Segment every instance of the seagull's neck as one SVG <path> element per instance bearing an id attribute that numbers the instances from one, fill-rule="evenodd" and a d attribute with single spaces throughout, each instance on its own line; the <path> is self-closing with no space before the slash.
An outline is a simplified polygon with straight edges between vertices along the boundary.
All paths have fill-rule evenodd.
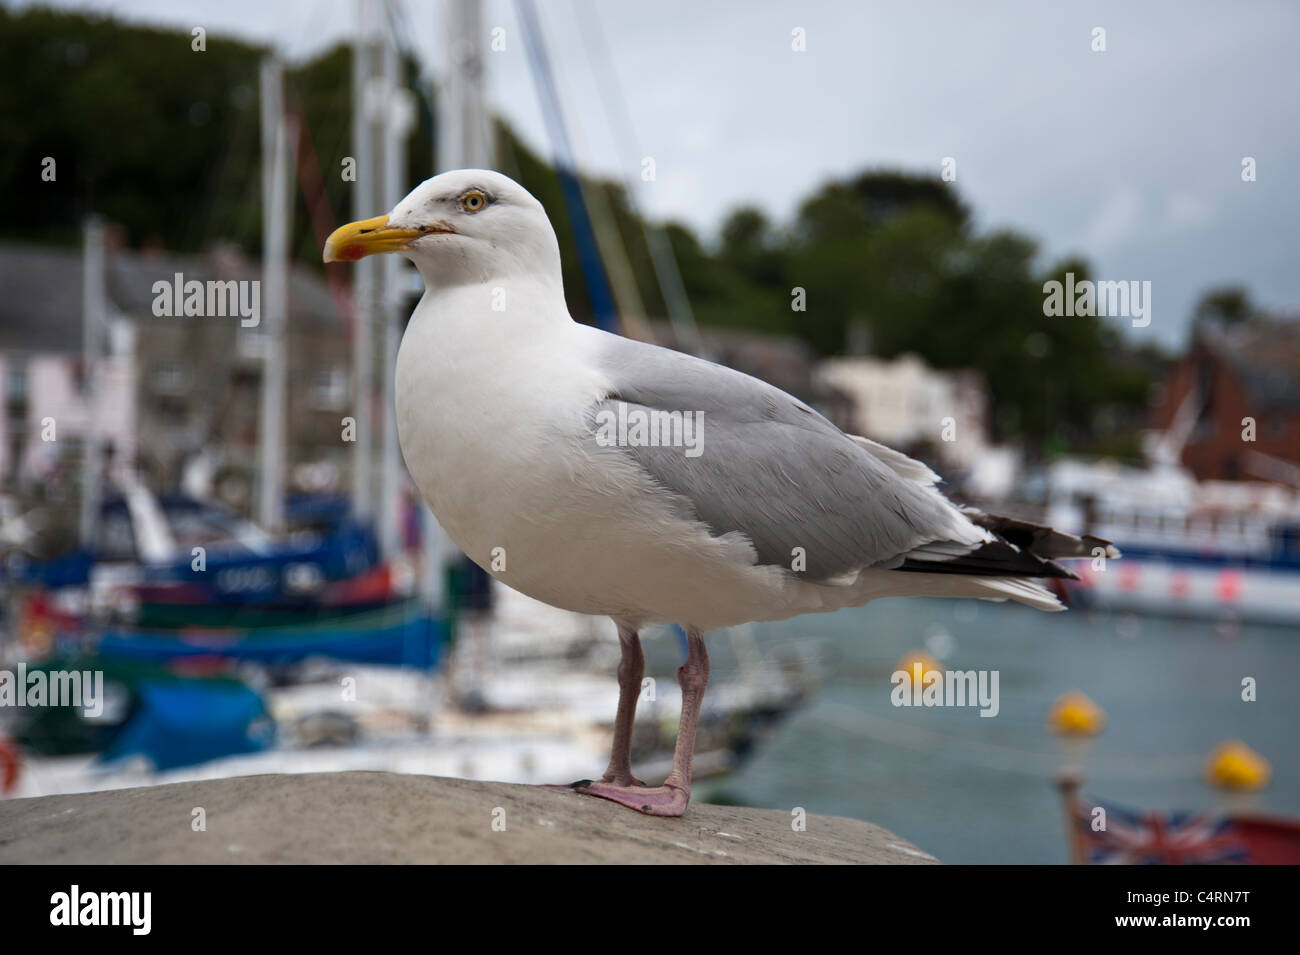
<path id="1" fill-rule="evenodd" d="M 411 321 L 427 326 L 438 335 L 467 346 L 476 341 L 500 343 L 503 336 L 519 341 L 565 333 L 574 323 L 567 309 L 561 279 L 533 275 L 498 275 L 481 280 L 447 284 L 421 270 L 427 288 Z"/>

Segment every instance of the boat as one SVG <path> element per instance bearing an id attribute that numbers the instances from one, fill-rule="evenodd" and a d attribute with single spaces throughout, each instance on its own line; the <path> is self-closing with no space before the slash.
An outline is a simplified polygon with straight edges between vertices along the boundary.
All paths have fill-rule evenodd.
<path id="1" fill-rule="evenodd" d="M 1075 864 L 1104 865 L 1295 865 L 1300 864 L 1300 819 L 1245 810 L 1177 811 L 1139 809 L 1080 796 L 1078 775 L 1064 774 L 1057 781 L 1063 800 L 1071 860 Z"/>
<path id="2" fill-rule="evenodd" d="M 1047 521 L 1069 532 L 1092 534 L 1115 542 L 1124 559 L 1110 562 L 1102 554 L 1071 566 L 1080 579 L 1065 584 L 1070 600 L 1079 605 L 1117 611 L 1290 625 L 1300 623 L 1300 495 L 1281 486 L 1252 482 L 1200 482 L 1176 465 L 1132 469 L 1111 463 L 1066 460 L 1055 463 L 1047 474 Z"/>
<path id="3" fill-rule="evenodd" d="M 63 595 L 65 604 L 75 597 L 83 597 L 85 613 L 121 617 L 142 612 L 142 625 L 159 625 L 150 614 L 186 622 L 179 607 L 218 608 L 235 606 L 297 608 L 383 603 L 403 574 L 395 565 L 381 570 L 374 533 L 365 525 L 345 519 L 333 524 L 273 537 L 222 506 L 182 495 L 156 496 L 138 483 L 130 483 L 122 493 L 104 501 L 100 513 L 100 531 L 93 545 L 49 561 L 11 561 L 7 571 L 10 582 L 51 591 L 78 591 Z"/>
<path id="4" fill-rule="evenodd" d="M 317 575 L 316 562 L 297 560 L 295 573 L 302 574 L 315 583 L 309 587 L 269 586 L 255 593 L 244 590 L 231 594 L 220 583 L 233 577 L 216 577 L 211 580 L 186 579 L 138 584 L 130 588 L 133 624 L 141 628 L 221 627 L 226 626 L 258 627 L 300 624 L 363 613 L 411 596 L 414 580 L 412 568 L 403 559 L 379 563 L 351 577 L 328 581 Z M 260 565 L 241 564 L 235 576 L 256 574 L 267 580 L 274 575 L 273 569 Z"/>
<path id="5" fill-rule="evenodd" d="M 187 627 L 173 630 L 125 629 L 107 631 L 94 640 L 95 649 L 100 658 L 160 661 L 207 657 L 280 665 L 318 656 L 339 660 L 431 669 L 437 666 L 442 647 L 448 636 L 447 622 L 431 618 L 417 600 L 409 600 L 362 613 L 296 625 L 228 628 L 212 627 Z"/>
<path id="6" fill-rule="evenodd" d="M 94 709 L 64 705 L 24 705 L 16 708 L 12 736 L 21 745 L 25 760 L 86 754 L 104 764 L 139 756 L 157 771 L 190 766 L 229 756 L 265 751 L 275 743 L 275 727 L 261 694 L 227 668 L 208 666 L 188 669 L 162 666 L 154 662 L 59 655 L 27 668 L 25 675 L 84 672 L 103 674 Z"/>

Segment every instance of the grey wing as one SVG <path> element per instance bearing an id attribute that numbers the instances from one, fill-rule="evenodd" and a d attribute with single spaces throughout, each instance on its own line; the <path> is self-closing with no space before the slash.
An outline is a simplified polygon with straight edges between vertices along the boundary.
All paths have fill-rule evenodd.
<path id="1" fill-rule="evenodd" d="M 683 498 L 691 512 L 716 535 L 739 532 L 752 542 L 759 563 L 791 567 L 797 553 L 804 555 L 807 579 L 825 580 L 867 568 L 895 568 L 919 560 L 946 561 L 979 547 L 988 537 L 931 486 L 935 477 L 926 467 L 882 446 L 848 436 L 808 406 L 775 387 L 730 369 L 662 348 L 607 335 L 597 358 L 614 387 L 609 395 L 590 409 L 593 429 L 622 415 L 678 412 L 699 417 L 698 454 L 691 457 L 683 447 L 630 442 L 616 449 L 634 459 L 660 487 Z"/>

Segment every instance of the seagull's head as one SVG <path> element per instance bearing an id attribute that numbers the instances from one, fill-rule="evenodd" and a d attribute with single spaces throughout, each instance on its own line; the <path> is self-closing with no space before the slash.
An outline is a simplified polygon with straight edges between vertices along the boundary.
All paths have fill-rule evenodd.
<path id="1" fill-rule="evenodd" d="M 397 252 L 414 262 L 429 287 L 485 282 L 521 274 L 553 277 L 559 282 L 560 256 L 555 234 L 542 205 L 527 190 L 506 176 L 490 170 L 456 170 L 440 174 L 415 187 L 389 214 L 344 225 L 328 236 L 323 253 L 324 262 L 353 261 L 374 253 Z"/>

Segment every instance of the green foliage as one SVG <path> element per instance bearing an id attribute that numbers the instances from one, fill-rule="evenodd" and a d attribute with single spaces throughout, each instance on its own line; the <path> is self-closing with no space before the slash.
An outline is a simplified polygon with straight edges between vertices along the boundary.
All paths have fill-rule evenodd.
<path id="1" fill-rule="evenodd" d="M 0 91 L 0 182 L 6 187 L 6 211 L 0 235 L 78 242 L 81 217 L 93 211 L 122 227 L 129 245 L 149 244 L 179 251 L 197 251 L 219 237 L 257 255 L 261 244 L 261 178 L 259 64 L 267 50 L 209 33 L 204 52 L 192 50 L 190 34 L 123 25 L 114 20 L 36 9 L 17 14 L 0 7 L 0 58 L 13 72 Z M 341 179 L 341 161 L 350 152 L 351 58 L 348 47 L 339 46 L 286 73 L 286 104 L 305 119 L 311 161 L 316 162 L 335 225 L 351 219 L 350 183 Z M 305 261 L 318 263 L 320 242 L 299 189 L 294 212 L 293 250 Z M 419 182 L 431 167 L 431 124 L 426 104 L 408 153 L 409 182 Z M 40 177 L 44 157 L 56 160 L 57 180 L 44 183 Z"/>
<path id="2" fill-rule="evenodd" d="M 1129 447 L 1159 358 L 1134 352 L 1114 325 L 1098 319 L 1044 317 L 1042 283 L 1070 271 L 1086 278 L 1087 263 L 1067 262 L 1038 274 L 1034 242 L 1011 232 L 975 233 L 967 209 L 949 183 L 885 169 L 826 183 L 804 201 L 787 227 L 771 222 L 758 208 L 738 208 L 723 222 L 716 248 L 709 248 L 685 225 L 670 222 L 665 228 L 698 321 L 800 337 L 824 356 L 844 351 L 851 327 L 864 329 L 872 351 L 887 358 L 913 351 L 939 368 L 976 368 L 989 382 L 995 431 L 1048 450 Z M 189 34 L 127 26 L 109 19 L 35 9 L 14 13 L 0 7 L 0 60 L 6 64 L 6 82 L 0 89 L 0 180 L 7 202 L 0 235 L 78 242 L 80 217 L 93 210 L 122 226 L 131 245 L 152 243 L 177 251 L 197 251 L 217 239 L 234 242 L 255 256 L 260 249 L 261 217 L 258 68 L 264 49 L 209 35 L 206 52 L 193 52 Z M 351 183 L 341 180 L 341 164 L 351 147 L 351 56 L 341 45 L 287 72 L 288 103 L 305 121 L 304 158 L 319 175 L 299 177 L 291 248 L 297 258 L 319 269 L 320 230 L 302 193 L 317 182 L 324 187 L 327 226 L 353 219 Z M 551 166 L 500 123 L 497 128 L 499 165 L 541 200 L 557 229 L 570 307 L 577 318 L 589 321 L 591 310 L 559 179 Z M 641 222 L 620 185 L 587 183 L 603 192 L 649 315 L 666 313 Z M 407 59 L 404 70 L 422 110 L 408 153 L 407 180 L 413 186 L 432 170 L 430 91 L 420 86 L 417 62 Z M 1197 312 L 1220 321 L 1238 321 L 1253 311 L 1243 290 L 1228 289 L 1209 294 Z M 40 181 L 41 161 L 49 155 L 58 161 L 57 182 Z M 806 291 L 806 311 L 790 307 L 795 287 Z"/>
<path id="3" fill-rule="evenodd" d="M 207 226 L 226 230 L 231 224 L 201 197 L 240 198 L 256 207 L 261 192 L 257 177 L 257 66 L 262 50 L 208 36 L 206 54 L 192 51 L 190 34 L 123 27 L 113 20 L 35 9 L 16 14 L 0 8 L 0 58 L 8 73 L 0 97 L 0 182 L 5 183 L 7 212 L 2 226 L 6 233 L 68 240 L 76 237 L 82 215 L 93 210 L 127 228 L 129 242 L 159 242 L 172 248 L 194 248 Z M 40 177 L 44 157 L 56 159 L 57 181 L 44 183 Z"/>
<path id="4" fill-rule="evenodd" d="M 1208 290 L 1199 299 L 1193 310 L 1193 318 L 1196 323 L 1209 322 L 1227 326 L 1246 322 L 1257 316 L 1258 312 L 1247 289 L 1239 286 L 1226 286 Z"/>

